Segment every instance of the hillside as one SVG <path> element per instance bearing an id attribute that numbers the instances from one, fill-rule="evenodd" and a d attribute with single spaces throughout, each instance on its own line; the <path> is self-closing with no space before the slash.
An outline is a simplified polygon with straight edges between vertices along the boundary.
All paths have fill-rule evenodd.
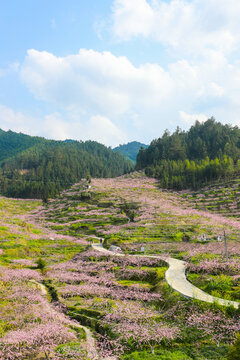
<path id="1" fill-rule="evenodd" d="M 205 211 L 194 210 L 188 200 L 183 198 L 181 194 L 168 192 L 159 190 L 157 181 L 146 177 L 141 173 L 134 173 L 114 179 L 92 179 L 91 189 L 84 188 L 82 183 L 76 184 L 70 189 L 64 191 L 59 198 L 51 201 L 41 215 L 52 229 L 57 229 L 59 233 L 68 234 L 79 237 L 87 237 L 92 235 L 105 238 L 110 242 L 116 242 L 130 244 L 156 241 L 156 244 L 160 242 L 178 242 L 187 239 L 191 241 L 198 241 L 203 233 L 208 234 L 214 240 L 228 228 L 229 236 L 233 241 L 239 233 L 240 225 L 239 221 Z"/>
<path id="2" fill-rule="evenodd" d="M 208 210 L 213 213 L 217 213 L 229 217 L 236 218 L 240 218 L 240 178 L 237 177 L 230 180 L 227 180 L 223 182 L 216 182 L 197 191 L 189 191 L 183 192 L 183 197 L 189 201 L 192 206 L 198 209 L 203 210 Z"/>
<path id="3" fill-rule="evenodd" d="M 145 149 L 149 146 L 142 143 L 135 141 L 125 144 L 121 145 L 120 145 L 117 147 L 113 148 L 114 153 L 115 152 L 119 152 L 134 162 L 136 162 L 136 158 L 140 148 L 144 148 Z"/>
<path id="4" fill-rule="evenodd" d="M 14 156 L 15 156 L 23 151 L 36 145 L 44 144 L 48 142 L 49 141 L 45 139 L 40 137 L 34 137 L 20 133 L 13 132 L 9 130 L 10 131 L 4 131 L 0 129 L 0 163 L 5 160 Z"/>
<path id="5" fill-rule="evenodd" d="M 0 213 L 2 221 L 0 231 L 0 313 L 1 317 L 0 334 L 0 358 L 8 360 L 11 353 L 11 360 L 47 358 L 66 360 L 94 359 L 92 348 L 95 347 L 100 359 L 143 360 L 173 359 L 184 360 L 226 360 L 231 343 L 235 341 L 235 334 L 240 330 L 239 311 L 216 304 L 210 304 L 186 298 L 170 288 L 164 277 L 167 269 L 166 257 L 171 256 L 188 263 L 187 274 L 189 279 L 209 294 L 236 301 L 240 300 L 239 258 L 240 252 L 239 240 L 240 222 L 220 215 L 194 209 L 179 193 L 160 191 L 156 180 L 148 178 L 141 173 L 134 173 L 112 179 L 92 179 L 91 189 L 85 179 L 62 193 L 43 207 L 41 202 L 0 197 Z M 99 243 L 99 237 L 104 238 L 104 246 L 117 245 L 121 247 L 125 256 L 119 257 L 113 254 L 99 252 L 90 248 L 92 242 Z M 224 241 L 218 242 L 216 238 L 226 230 L 229 261 L 226 264 Z M 208 241 L 200 241 L 202 233 L 207 235 Z M 90 331 L 94 339 L 94 343 L 86 336 Z M 156 255 L 149 258 L 141 255 Z"/>
<path id="6" fill-rule="evenodd" d="M 75 141 L 58 141 L 48 140 L 10 132 L 2 132 L 0 136 L 1 170 L 0 171 L 0 190 L 1 194 L 14 197 L 31 198 L 42 198 L 46 200 L 58 194 L 60 190 L 65 189 L 81 179 L 91 176 L 98 177 L 109 177 L 118 176 L 127 173 L 133 169 L 132 163 L 119 153 L 115 153 L 110 149 L 96 142 L 92 141 L 81 142 Z"/>
<path id="7" fill-rule="evenodd" d="M 160 180 L 160 186 L 164 188 L 175 189 L 179 190 L 190 188 L 196 189 L 201 187 L 216 180 L 223 180 L 230 179 L 240 173 L 240 130 L 237 126 L 223 125 L 212 118 L 201 124 L 199 121 L 186 132 L 178 128 L 171 136 L 167 130 L 161 138 L 152 141 L 149 147 L 145 150 L 141 149 L 138 154 L 136 168 L 139 169 L 145 169 L 147 175 L 155 177 Z"/>

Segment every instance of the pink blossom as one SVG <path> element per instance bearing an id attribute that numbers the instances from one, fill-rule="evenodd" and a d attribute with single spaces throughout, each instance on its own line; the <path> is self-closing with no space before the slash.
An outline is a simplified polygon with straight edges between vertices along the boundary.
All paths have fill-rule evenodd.
<path id="1" fill-rule="evenodd" d="M 0 345 L 0 356 L 6 360 L 15 360 L 27 357 L 31 357 L 32 358 L 39 354 L 40 351 L 48 355 L 53 347 L 59 344 L 62 344 L 74 340 L 76 340 L 76 336 L 71 332 L 64 326 L 57 324 L 47 323 L 49 324 L 40 324 L 30 328 L 26 329 L 21 329 L 13 331 L 8 332 L 1 340 Z"/>
<path id="2" fill-rule="evenodd" d="M 5 267 L 1 267 L 0 265 L 0 279 L 3 281 L 22 280 L 23 280 L 27 281 L 31 279 L 35 279 L 37 281 L 41 281 L 42 279 L 42 277 L 39 272 L 29 269 L 10 269 Z"/>

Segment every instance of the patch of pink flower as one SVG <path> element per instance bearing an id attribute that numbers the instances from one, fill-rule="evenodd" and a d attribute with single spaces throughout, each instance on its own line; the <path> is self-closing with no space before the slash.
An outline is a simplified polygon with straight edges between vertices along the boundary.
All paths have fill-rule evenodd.
<path id="1" fill-rule="evenodd" d="M 38 353 L 43 353 L 48 360 L 52 348 L 60 344 L 76 340 L 76 337 L 73 332 L 70 332 L 68 328 L 60 324 L 48 323 L 46 324 L 39 324 L 29 328 L 25 329 L 21 329 L 8 332 L 1 340 L 0 345 L 0 358 L 7 360 L 17 360 L 27 358 L 33 358 L 40 354 Z"/>
<path id="2" fill-rule="evenodd" d="M 227 262 L 219 261 L 219 259 L 212 259 L 214 260 L 209 260 L 201 261 L 197 264 L 192 264 L 192 263 L 188 265 L 188 270 L 192 272 L 198 273 L 202 273 L 213 274 L 213 275 L 217 274 L 228 273 L 232 275 L 237 274 L 239 274 L 240 270 L 240 261 L 236 259 L 232 259 L 231 261 Z"/>
<path id="3" fill-rule="evenodd" d="M 17 280 L 21 281 L 23 280 L 28 281 L 32 279 L 36 280 L 37 281 L 41 281 L 42 279 L 42 277 L 40 273 L 34 270 L 29 269 L 21 268 L 12 269 L 0 266 L 0 280 L 7 282 L 11 281 L 15 281 Z"/>

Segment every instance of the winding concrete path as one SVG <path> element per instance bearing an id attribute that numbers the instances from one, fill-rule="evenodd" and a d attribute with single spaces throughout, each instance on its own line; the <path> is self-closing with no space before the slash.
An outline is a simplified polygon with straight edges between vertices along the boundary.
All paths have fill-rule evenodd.
<path id="1" fill-rule="evenodd" d="M 173 289 L 177 291 L 181 294 L 186 297 L 195 299 L 210 303 L 216 303 L 225 306 L 232 306 L 237 309 L 240 303 L 239 302 L 227 300 L 212 296 L 203 291 L 188 281 L 186 277 L 186 271 L 187 263 L 181 260 L 176 259 L 172 258 L 167 258 L 166 261 L 169 265 L 169 267 L 165 274 L 165 278 L 167 282 Z"/>
<path id="2" fill-rule="evenodd" d="M 227 300 L 212 296 L 206 293 L 189 282 L 186 277 L 186 271 L 187 263 L 181 260 L 176 259 L 169 257 L 163 260 L 168 263 L 169 267 L 165 274 L 165 278 L 170 287 L 184 296 L 188 298 L 191 298 L 210 303 L 216 303 L 225 306 L 232 306 L 238 310 L 240 303 L 236 301 Z M 120 253 L 115 253 L 104 248 L 103 248 L 102 244 L 92 244 L 92 246 L 95 250 L 100 251 L 107 254 L 118 256 L 126 256 Z M 159 256 L 143 255 L 128 255 L 131 256 L 137 256 L 153 258 L 160 258 Z"/>

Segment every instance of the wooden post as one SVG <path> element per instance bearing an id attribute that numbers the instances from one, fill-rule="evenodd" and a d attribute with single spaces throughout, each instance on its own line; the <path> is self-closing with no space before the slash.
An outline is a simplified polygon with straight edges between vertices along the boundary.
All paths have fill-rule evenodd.
<path id="1" fill-rule="evenodd" d="M 225 252 L 226 260 L 228 263 L 228 255 L 227 246 L 227 242 L 225 230 L 224 231 L 224 236 L 225 248 Z"/>

